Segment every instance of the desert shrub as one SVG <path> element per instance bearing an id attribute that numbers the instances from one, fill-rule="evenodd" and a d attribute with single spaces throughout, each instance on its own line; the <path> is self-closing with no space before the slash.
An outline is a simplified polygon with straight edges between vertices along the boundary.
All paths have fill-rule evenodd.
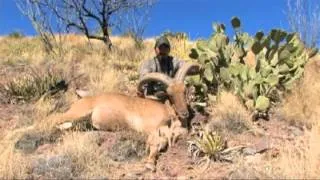
<path id="1" fill-rule="evenodd" d="M 55 72 L 51 70 L 46 72 L 39 72 L 39 69 L 32 69 L 31 67 L 31 71 L 27 73 L 20 76 L 14 78 L 6 84 L 2 84 L 1 90 L 1 94 L 3 94 L 6 99 L 5 101 L 8 103 L 27 102 L 39 99 L 42 96 L 47 93 L 53 93 L 61 88 L 63 89 L 67 88 L 62 74 Z"/>
<path id="2" fill-rule="evenodd" d="M 16 39 L 25 37 L 25 36 L 22 32 L 18 31 L 14 31 L 8 34 L 9 39 L 10 38 L 16 38 Z"/>

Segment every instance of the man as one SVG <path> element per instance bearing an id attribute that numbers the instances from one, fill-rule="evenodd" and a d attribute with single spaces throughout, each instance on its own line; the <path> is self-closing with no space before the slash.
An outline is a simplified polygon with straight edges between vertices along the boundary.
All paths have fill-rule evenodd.
<path id="1" fill-rule="evenodd" d="M 184 63 L 184 61 L 180 60 L 177 59 L 169 55 L 171 47 L 168 39 L 164 36 L 163 36 L 156 40 L 156 41 L 154 49 L 155 49 L 156 56 L 153 58 L 144 62 L 143 63 L 140 68 L 140 73 L 139 71 L 140 78 L 149 73 L 154 72 L 158 72 L 163 73 L 171 77 L 174 77 L 177 71 Z M 154 82 L 155 83 L 150 83 L 145 86 L 144 91 L 145 92 L 139 92 L 140 97 L 141 96 L 153 95 L 157 96 L 160 95 L 161 97 L 161 91 L 165 91 L 164 90 L 161 84 Z"/>

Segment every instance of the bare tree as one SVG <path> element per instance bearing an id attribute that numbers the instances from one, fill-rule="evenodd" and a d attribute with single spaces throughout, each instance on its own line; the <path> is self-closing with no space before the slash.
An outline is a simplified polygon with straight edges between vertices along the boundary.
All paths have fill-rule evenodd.
<path id="1" fill-rule="evenodd" d="M 23 15 L 25 15 L 31 22 L 35 30 L 38 34 L 42 41 L 46 51 L 49 52 L 53 51 L 54 45 L 55 42 L 56 44 L 54 33 L 52 27 L 49 22 L 50 16 L 49 11 L 44 7 L 39 4 L 37 0 L 16 0 L 16 4 L 19 9 Z"/>
<path id="2" fill-rule="evenodd" d="M 150 19 L 150 15 L 152 8 L 156 1 L 157 0 L 150 0 L 142 6 L 138 8 L 136 7 L 128 9 L 121 11 L 117 17 L 117 22 L 118 22 L 116 26 L 118 31 L 123 32 L 121 33 L 127 34 L 133 38 L 138 48 L 141 48 L 142 46 L 143 39 L 143 35 L 148 24 Z"/>
<path id="3" fill-rule="evenodd" d="M 307 46 L 312 47 L 314 47 L 318 45 L 320 38 L 320 1 L 318 0 L 287 0 L 287 10 L 286 14 L 288 19 L 289 25 L 292 30 L 299 33 L 300 35 L 301 40 L 303 40 Z"/>
<path id="4" fill-rule="evenodd" d="M 129 9 L 134 8 L 138 8 L 143 6 L 151 0 L 40 0 L 33 0 L 45 7 L 46 7 L 52 11 L 56 18 L 62 21 L 66 28 L 67 32 L 73 31 L 78 31 L 85 34 L 87 38 L 92 39 L 97 39 L 103 41 L 110 49 L 112 45 L 111 41 L 109 37 L 109 30 L 117 23 L 115 17 L 118 12 Z M 100 34 L 95 33 L 98 26 L 102 33 Z"/>

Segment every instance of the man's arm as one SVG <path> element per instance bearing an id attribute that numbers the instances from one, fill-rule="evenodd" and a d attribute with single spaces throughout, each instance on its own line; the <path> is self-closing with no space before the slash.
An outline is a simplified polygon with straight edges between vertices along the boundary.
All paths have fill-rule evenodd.
<path id="1" fill-rule="evenodd" d="M 151 64 L 152 60 L 148 60 L 146 61 L 145 61 L 141 64 L 139 72 L 139 79 L 140 79 L 145 75 L 149 73 L 154 71 L 154 68 L 152 62 Z"/>
<path id="2" fill-rule="evenodd" d="M 155 71 L 154 64 L 153 65 L 153 61 L 152 59 L 150 60 L 145 61 L 141 64 L 139 72 L 139 80 L 141 80 L 141 78 L 147 74 Z M 142 92 L 138 92 L 138 95 L 142 97 L 147 95 L 148 93 L 148 86 L 150 85 L 146 84 L 141 88 L 143 89 Z"/>
<path id="3" fill-rule="evenodd" d="M 181 68 L 186 62 L 186 61 L 175 58 L 173 58 L 172 63 L 173 61 L 173 67 L 174 73 L 175 75 L 179 68 Z"/>

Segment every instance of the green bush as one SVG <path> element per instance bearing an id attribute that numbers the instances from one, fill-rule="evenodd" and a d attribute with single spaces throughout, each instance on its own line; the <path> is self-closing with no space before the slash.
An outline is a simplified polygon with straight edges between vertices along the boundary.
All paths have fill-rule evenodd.
<path id="1" fill-rule="evenodd" d="M 9 34 L 8 35 L 9 38 L 18 38 L 16 39 L 21 38 L 25 37 L 25 35 L 21 32 L 18 31 L 14 31 Z"/>
<path id="2" fill-rule="evenodd" d="M 172 38 L 173 39 L 183 39 L 188 40 L 189 38 L 187 34 L 183 32 L 176 32 L 166 31 L 160 34 L 162 35 L 159 36 L 163 36 L 166 37 L 170 39 Z"/>

